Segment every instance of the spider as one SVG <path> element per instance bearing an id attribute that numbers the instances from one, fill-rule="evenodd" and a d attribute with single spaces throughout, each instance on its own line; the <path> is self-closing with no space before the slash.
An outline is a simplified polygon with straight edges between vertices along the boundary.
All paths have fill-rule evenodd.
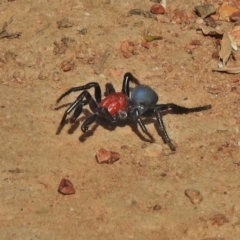
<path id="1" fill-rule="evenodd" d="M 89 105 L 93 113 L 85 119 L 81 126 L 81 130 L 85 133 L 91 124 L 95 122 L 99 118 L 104 119 L 116 126 L 128 120 L 133 123 L 138 124 L 143 132 L 153 140 L 153 138 L 147 129 L 142 119 L 143 117 L 148 118 L 156 117 L 158 130 L 165 144 L 167 144 L 172 151 L 176 150 L 167 133 L 163 120 L 163 115 L 167 113 L 180 114 L 186 114 L 210 109 L 212 105 L 207 105 L 190 108 L 188 108 L 171 103 L 163 104 L 157 104 L 158 100 L 158 94 L 149 86 L 140 84 L 138 80 L 129 72 L 124 75 L 121 92 L 116 92 L 112 84 L 107 82 L 106 87 L 105 97 L 102 98 L 101 88 L 97 82 L 90 82 L 85 85 L 71 88 L 60 96 L 57 100 L 58 104 L 64 97 L 73 92 L 82 91 L 73 103 L 68 107 L 63 116 L 56 134 L 59 134 L 65 123 L 67 116 L 74 110 L 73 114 L 71 118 L 71 122 L 74 123 L 81 114 L 85 105 Z M 94 97 L 87 91 L 92 88 L 94 88 Z M 129 87 L 130 81 L 136 85 L 133 89 Z"/>

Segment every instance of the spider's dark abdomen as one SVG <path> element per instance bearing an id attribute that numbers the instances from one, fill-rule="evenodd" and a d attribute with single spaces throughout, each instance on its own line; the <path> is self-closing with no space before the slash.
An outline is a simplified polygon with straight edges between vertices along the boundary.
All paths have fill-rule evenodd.
<path id="1" fill-rule="evenodd" d="M 121 92 L 117 92 L 109 95 L 100 102 L 99 105 L 101 107 L 105 107 L 111 115 L 113 115 L 120 111 L 120 110 L 124 111 L 127 109 L 128 105 L 128 99 L 126 95 Z"/>
<path id="2" fill-rule="evenodd" d="M 138 103 L 142 104 L 146 106 L 150 106 L 156 104 L 158 101 L 158 96 L 154 90 L 148 86 L 144 85 L 137 85 L 131 92 L 131 99 Z"/>

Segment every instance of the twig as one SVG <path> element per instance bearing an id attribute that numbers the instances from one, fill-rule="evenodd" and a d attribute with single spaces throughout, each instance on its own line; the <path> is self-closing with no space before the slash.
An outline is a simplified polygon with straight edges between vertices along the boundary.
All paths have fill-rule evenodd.
<path id="1" fill-rule="evenodd" d="M 111 52 L 111 50 L 107 49 L 106 49 L 102 57 L 101 58 L 99 63 L 95 70 L 96 75 L 97 74 L 99 74 L 103 71 L 104 67 L 104 63 L 105 64 L 107 59 L 109 56 Z"/>

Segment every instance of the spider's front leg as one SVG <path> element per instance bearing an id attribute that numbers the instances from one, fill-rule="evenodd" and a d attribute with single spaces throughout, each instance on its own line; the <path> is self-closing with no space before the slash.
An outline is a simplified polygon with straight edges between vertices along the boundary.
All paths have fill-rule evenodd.
<path id="1" fill-rule="evenodd" d="M 71 88 L 60 96 L 57 100 L 56 102 L 58 103 L 66 96 L 73 92 L 81 91 L 85 90 L 89 90 L 90 88 L 94 88 L 95 90 L 94 94 L 95 96 L 96 102 L 99 103 L 101 102 L 102 95 L 101 93 L 101 89 L 98 83 L 96 82 L 91 82 L 85 85 Z"/>
<path id="2" fill-rule="evenodd" d="M 66 96 L 73 92 L 82 91 L 83 91 L 65 112 L 58 128 L 56 134 L 59 134 L 65 123 L 66 118 L 68 114 L 69 114 L 75 109 L 72 119 L 72 123 L 73 122 L 79 117 L 82 112 L 83 106 L 89 104 L 89 103 L 93 103 L 93 108 L 97 108 L 97 103 L 100 103 L 102 98 L 101 89 L 98 83 L 96 82 L 91 82 L 87 84 L 82 86 L 70 88 L 69 90 L 64 93 L 58 98 L 56 102 L 58 103 Z M 95 97 L 95 101 L 93 98 L 89 93 L 87 90 L 91 89 L 89 88 L 93 88 L 95 89 L 94 93 Z M 82 99 L 86 98 L 85 99 L 85 100 Z"/>
<path id="3" fill-rule="evenodd" d="M 60 123 L 58 128 L 56 134 L 59 134 L 61 131 L 65 123 L 67 116 L 75 109 L 74 113 L 71 119 L 71 121 L 73 124 L 78 117 L 79 117 L 82 112 L 83 108 L 83 106 L 87 105 L 91 103 L 92 105 L 92 107 L 96 108 L 97 106 L 97 104 L 88 91 L 83 91 L 77 98 L 69 107 L 65 112 Z"/>
<path id="4" fill-rule="evenodd" d="M 89 116 L 83 123 L 81 127 L 81 130 L 85 133 L 88 129 L 91 124 L 96 121 L 98 117 L 105 119 L 113 124 L 115 124 L 117 120 L 116 121 L 116 117 L 111 115 L 108 110 L 104 107 L 97 107 L 93 115 Z"/>

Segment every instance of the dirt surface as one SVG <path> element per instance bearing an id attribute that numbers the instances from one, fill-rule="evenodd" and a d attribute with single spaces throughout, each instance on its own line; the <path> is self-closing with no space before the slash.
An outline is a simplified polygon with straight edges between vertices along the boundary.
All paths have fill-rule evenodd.
<path id="1" fill-rule="evenodd" d="M 0 24 L 9 23 L 5 30 L 11 38 L 0 38 L 1 147 L 0 226 L 0 239 L 135 239 L 142 240 L 149 239 L 174 240 L 185 239 L 234 240 L 240 239 L 240 155 L 239 110 L 240 76 L 214 72 L 210 70 L 217 67 L 217 60 L 211 56 L 218 48 L 217 39 L 196 32 L 197 26 L 203 24 L 193 12 L 194 6 L 201 1 L 185 0 L 167 2 L 167 12 L 157 19 L 145 14 L 128 16 L 128 12 L 133 9 L 149 10 L 153 2 L 137 0 L 127 1 L 106 0 L 88 1 L 61 1 L 57 0 L 25 1 L 21 0 L 11 1 L 1 0 L 0 5 Z M 103 90 L 106 82 L 112 82 L 117 90 L 121 89 L 124 72 L 132 72 L 142 83 L 150 85 L 159 93 L 161 103 L 173 102 L 180 105 L 191 107 L 211 104 L 213 109 L 187 115 L 165 115 L 164 120 L 169 135 L 177 149 L 174 153 L 163 142 L 152 123 L 148 121 L 147 127 L 155 139 L 155 143 L 144 142 L 132 130 L 130 126 L 120 127 L 110 131 L 101 126 L 92 126 L 95 130 L 93 135 L 82 142 L 78 139 L 82 134 L 80 128 L 72 129 L 68 122 L 59 135 L 55 134 L 66 107 L 62 105 L 73 101 L 78 94 L 71 94 L 62 100 L 60 109 L 55 110 L 57 98 L 67 89 L 94 81 L 99 82 Z M 94 156 L 100 147 L 120 153 L 120 159 L 112 164 L 98 164 Z M 77 193 L 65 197 L 56 191 L 62 178 L 70 179 Z M 142 40 L 145 34 L 161 36 L 162 39 L 147 43 Z M 230 60 L 229 65 L 239 64 L 240 54 L 235 52 L 236 61 Z M 194 205 L 187 195 L 193 191 L 193 197 L 200 197 Z M 217 7 L 221 1 L 209 1 Z M 218 26 L 233 24 L 221 21 Z M 82 114 L 79 124 L 85 119 Z"/>

